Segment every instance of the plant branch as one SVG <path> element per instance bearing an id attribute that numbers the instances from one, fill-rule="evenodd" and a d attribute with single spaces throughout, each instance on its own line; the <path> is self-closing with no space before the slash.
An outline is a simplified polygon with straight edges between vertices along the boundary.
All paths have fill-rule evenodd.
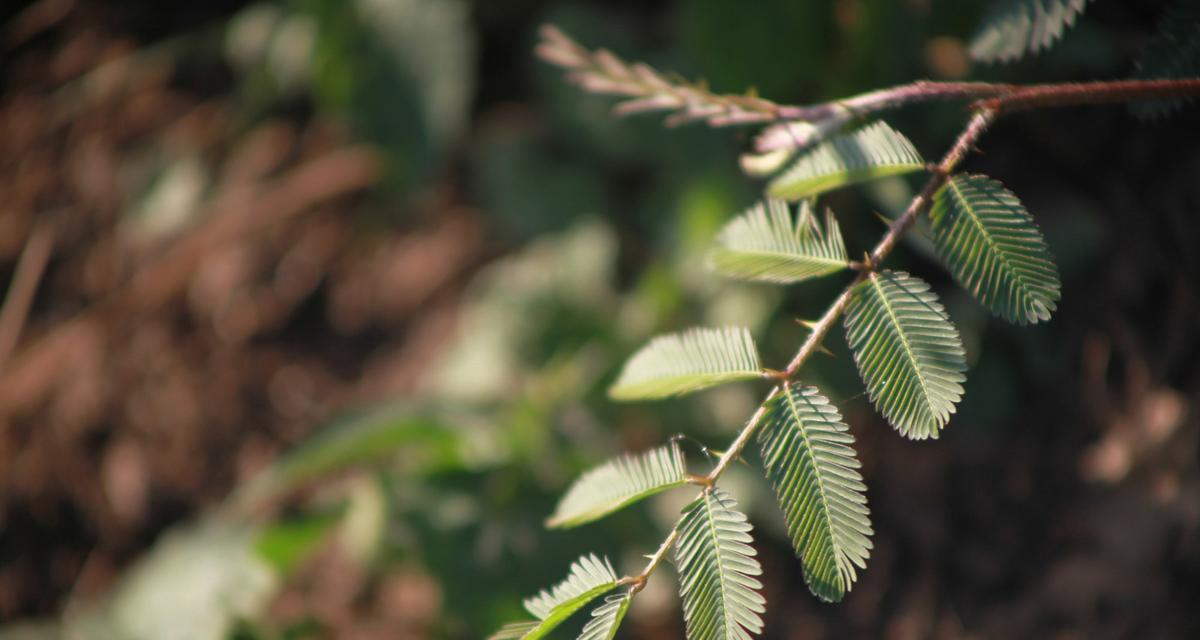
<path id="1" fill-rule="evenodd" d="M 667 125 L 701 121 L 715 127 L 772 123 L 756 137 L 754 144 L 757 153 L 803 149 L 853 121 L 896 108 L 933 101 L 961 100 L 970 101 L 975 112 L 984 107 L 999 114 L 1036 108 L 1134 101 L 1177 97 L 1200 96 L 1200 79 L 1139 80 L 1031 85 L 998 84 L 983 82 L 937 82 L 923 80 L 818 104 L 803 106 L 780 104 L 750 93 L 744 95 L 712 93 L 703 82 L 693 83 L 660 72 L 643 63 L 627 63 L 606 49 L 587 50 L 553 25 L 544 25 L 536 51 L 542 59 L 568 71 L 568 79 L 588 92 L 626 97 L 615 109 L 618 115 L 669 111 Z"/>
<path id="2" fill-rule="evenodd" d="M 807 147 L 853 120 L 906 105 L 937 100 L 970 100 L 973 115 L 941 162 L 930 168 L 930 178 L 863 261 L 854 264 L 857 274 L 816 323 L 785 371 L 768 370 L 766 377 L 777 381 L 767 398 L 785 388 L 809 358 L 822 348 L 823 340 L 847 308 L 857 285 L 870 277 L 920 215 L 929 209 L 935 196 L 994 120 L 1001 115 L 1038 108 L 1108 103 L 1200 95 L 1200 79 L 1123 81 L 1020 86 L 977 82 L 949 83 L 922 81 L 811 106 L 782 105 L 755 96 L 715 95 L 703 85 L 668 79 L 645 64 L 628 64 L 606 50 L 589 51 L 555 28 L 548 25 L 542 28 L 543 41 L 536 49 L 544 60 L 570 71 L 569 79 L 589 92 L 630 97 L 615 108 L 620 115 L 654 111 L 676 111 L 666 120 L 669 125 L 703 120 L 711 126 L 776 123 L 759 134 L 754 144 L 759 153 L 779 152 Z M 746 423 L 708 475 L 688 478 L 708 492 L 753 437 L 766 411 L 764 401 Z M 640 574 L 622 579 L 622 584 L 630 584 L 630 596 L 640 591 L 680 537 L 677 525 L 654 553 Z"/>
<path id="3" fill-rule="evenodd" d="M 669 78 L 644 63 L 627 63 L 606 49 L 588 50 L 553 25 L 545 25 L 539 30 L 543 40 L 536 47 L 536 54 L 546 61 L 568 71 L 568 79 L 588 92 L 621 96 L 629 99 L 615 106 L 618 115 L 658 111 L 675 111 L 667 120 L 668 126 L 703 120 L 713 127 L 772 122 L 797 117 L 793 109 L 753 95 L 715 94 L 702 83 L 690 83 L 677 78 Z"/>
<path id="4" fill-rule="evenodd" d="M 903 214 L 892 223 L 888 230 L 869 255 L 869 259 L 855 278 L 842 292 L 815 324 L 805 341 L 782 375 L 779 384 L 770 391 L 769 397 L 786 387 L 805 362 L 820 349 L 821 343 L 846 308 L 856 286 L 868 277 L 893 249 L 901 236 L 911 228 L 918 216 L 928 210 L 934 195 L 944 184 L 997 115 L 991 108 L 982 107 L 972 118 L 938 165 L 934 169 L 923 189 L 915 196 Z M 766 411 L 764 400 L 705 479 L 705 492 L 710 489 L 733 461 L 737 459 L 756 431 Z M 677 540 L 679 534 L 676 526 L 663 542 L 640 574 L 629 579 L 632 594 L 641 590 L 650 576 Z"/>
<path id="5" fill-rule="evenodd" d="M 1118 103 L 1167 98 L 1200 96 L 1200 78 L 1183 79 L 1131 80 L 1105 82 L 1071 83 L 1045 85 L 1017 86 L 995 96 L 977 101 L 974 107 L 992 109 L 998 113 L 1010 113 L 1039 108 Z"/>
<path id="6" fill-rule="evenodd" d="M 655 570 L 665 557 L 677 540 L 679 535 L 678 526 L 676 526 L 662 543 L 656 552 L 651 556 L 647 565 L 639 575 L 633 577 L 631 581 L 633 585 L 630 590 L 631 595 L 635 594 L 643 589 L 649 577 Z"/>

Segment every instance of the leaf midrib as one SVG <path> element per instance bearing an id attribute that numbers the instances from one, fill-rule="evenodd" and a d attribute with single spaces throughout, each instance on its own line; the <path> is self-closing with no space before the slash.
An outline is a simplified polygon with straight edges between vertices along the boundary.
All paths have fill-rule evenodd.
<path id="1" fill-rule="evenodd" d="M 825 486 L 826 482 L 822 471 L 817 463 L 815 451 L 810 437 L 806 429 L 802 428 L 803 422 L 794 401 L 792 390 L 788 389 L 786 393 L 789 407 L 797 423 L 800 434 L 804 441 L 806 449 L 812 459 L 814 472 L 821 495 L 823 508 L 822 513 L 827 525 L 827 531 L 831 545 L 835 548 L 835 553 L 839 556 L 844 555 L 836 541 L 835 528 Z M 814 411 L 818 410 L 805 395 L 805 401 Z"/>
<path id="2" fill-rule="evenodd" d="M 705 497 L 705 509 L 707 518 L 706 522 L 713 540 L 714 554 L 718 572 L 718 581 L 720 588 L 722 603 L 720 614 L 722 621 L 722 628 L 724 637 L 728 637 L 729 626 L 728 605 L 730 600 L 726 583 L 724 566 L 722 562 L 720 538 L 717 534 L 711 501 L 717 498 L 714 492 L 709 492 Z"/>
<path id="3" fill-rule="evenodd" d="M 686 484 L 686 480 L 681 478 L 666 484 L 650 486 L 628 494 L 622 494 L 616 498 L 591 509 L 579 512 L 575 515 L 568 517 L 553 517 L 546 522 L 547 526 L 554 528 L 570 528 L 592 522 L 632 504 L 654 495 Z"/>
<path id="4" fill-rule="evenodd" d="M 892 322 L 894 330 L 902 345 L 912 368 L 920 384 L 926 407 L 932 415 L 933 412 L 933 399 L 930 394 L 927 383 L 917 359 L 916 355 L 891 304 L 879 283 L 880 274 L 872 273 L 870 281 L 880 299 L 883 306 Z"/>
<path id="5" fill-rule="evenodd" d="M 806 260 L 836 267 L 840 269 L 846 267 L 848 263 L 847 259 L 830 258 L 823 256 L 808 254 L 803 254 L 781 251 L 759 250 L 750 250 L 734 248 L 726 246 L 722 248 L 723 253 L 734 254 L 777 257 L 795 260 Z"/>

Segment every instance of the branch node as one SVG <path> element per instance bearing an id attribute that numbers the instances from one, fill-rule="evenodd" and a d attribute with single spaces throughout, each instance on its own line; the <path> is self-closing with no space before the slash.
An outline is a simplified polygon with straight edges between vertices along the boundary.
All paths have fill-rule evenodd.
<path id="1" fill-rule="evenodd" d="M 701 476 L 693 474 L 687 474 L 685 477 L 687 483 L 695 485 L 702 486 L 706 491 L 712 489 L 716 481 L 708 476 Z"/>
<path id="2" fill-rule="evenodd" d="M 786 371 L 777 370 L 769 368 L 764 368 L 763 377 L 770 379 L 782 381 L 786 381 L 789 377 Z"/>

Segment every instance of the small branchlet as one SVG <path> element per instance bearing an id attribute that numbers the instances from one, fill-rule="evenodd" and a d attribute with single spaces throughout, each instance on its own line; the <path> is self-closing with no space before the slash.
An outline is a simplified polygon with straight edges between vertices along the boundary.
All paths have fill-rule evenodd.
<path id="1" fill-rule="evenodd" d="M 568 71 L 567 79 L 589 92 L 628 98 L 616 105 L 615 112 L 622 116 L 653 112 L 673 112 L 665 118 L 668 127 L 701 121 L 713 127 L 766 123 L 795 117 L 794 109 L 760 98 L 753 91 L 743 95 L 714 93 L 702 82 L 693 83 L 662 73 L 643 63 L 628 63 L 606 49 L 588 50 L 551 24 L 541 27 L 542 40 L 536 47 L 537 54 L 544 60 Z"/>
<path id="2" fill-rule="evenodd" d="M 742 166 L 751 176 L 772 174 L 798 152 L 881 110 L 937 99 L 959 99 L 972 103 L 972 115 L 939 163 L 926 164 L 903 136 L 885 126 L 873 126 L 817 148 L 787 171 L 794 183 L 780 191 L 768 186 L 769 201 L 731 223 L 720 239 L 719 269 L 738 277 L 786 284 L 851 269 L 857 273 L 816 321 L 800 321 L 810 332 L 784 370 L 764 368 L 747 328 L 706 329 L 658 337 L 631 358 L 609 395 L 621 399 L 653 399 L 684 394 L 739 380 L 769 380 L 772 388 L 725 451 L 701 447 L 701 453 L 717 461 L 706 476 L 687 473 L 677 434 L 670 446 L 620 458 L 585 474 L 567 495 L 581 523 L 682 484 L 702 489 L 639 574 L 620 578 L 592 555 L 575 564 L 567 581 L 536 600 L 554 605 L 535 624 L 539 633 L 572 614 L 586 600 L 618 586 L 629 587 L 626 597 L 609 599 L 593 612 L 590 638 L 614 630 L 629 603 L 672 550 L 681 576 L 681 595 L 690 636 L 696 610 L 735 622 L 719 630 L 722 637 L 758 633 L 765 602 L 755 589 L 761 568 L 749 544 L 751 527 L 731 495 L 717 483 L 757 435 L 762 447 L 761 464 L 778 495 L 806 573 L 823 576 L 809 585 L 825 601 L 841 600 L 870 555 L 870 515 L 850 431 L 833 404 L 813 385 L 798 383 L 799 370 L 816 352 L 828 353 L 823 340 L 844 315 L 847 343 L 873 404 L 902 435 L 915 439 L 936 438 L 961 398 L 966 362 L 958 332 L 926 282 L 910 274 L 880 267 L 919 217 L 929 212 L 933 238 L 955 278 L 996 315 L 1024 324 L 1048 320 L 1060 295 L 1057 271 L 1033 219 L 1011 192 L 987 176 L 958 173 L 961 164 L 997 117 L 1028 109 L 1200 95 L 1200 79 L 1107 82 L 1031 86 L 920 82 L 808 107 L 782 106 L 760 98 L 713 94 L 704 85 L 671 79 L 645 65 L 627 63 L 608 51 L 586 49 L 548 25 L 537 50 L 542 58 L 569 71 L 569 78 L 589 92 L 625 97 L 617 113 L 670 112 L 667 123 L 770 124 L 755 142 L 755 153 L 742 157 Z M 900 216 L 887 220 L 884 236 L 857 261 L 850 261 L 834 216 L 817 225 L 808 199 L 833 188 L 923 169 L 930 175 Z M 797 219 L 780 199 L 804 200 Z M 1018 275 L 1008 264 L 1034 265 Z M 729 567 L 712 560 L 730 557 Z"/>

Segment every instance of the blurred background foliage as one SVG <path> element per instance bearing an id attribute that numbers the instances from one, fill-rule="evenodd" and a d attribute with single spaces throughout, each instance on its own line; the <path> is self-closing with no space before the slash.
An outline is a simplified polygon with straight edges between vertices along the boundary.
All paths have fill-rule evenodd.
<path id="1" fill-rule="evenodd" d="M 625 571 L 654 548 L 686 497 L 672 494 L 565 535 L 541 527 L 557 497 L 578 472 L 622 451 L 645 449 L 681 433 L 693 467 L 704 468 L 707 445 L 722 449 L 753 409 L 762 390 L 746 384 L 663 404 L 612 405 L 603 393 L 623 359 L 653 333 L 696 325 L 746 324 L 757 335 L 768 366 L 785 364 L 805 334 L 794 318 L 815 318 L 844 283 L 820 282 L 784 290 L 722 281 L 704 269 L 704 254 L 719 225 L 755 200 L 760 187 L 736 170 L 747 131 L 665 128 L 653 118 L 615 120 L 609 101 L 582 94 L 531 55 L 538 24 L 553 22 L 580 40 L 735 93 L 750 88 L 781 102 L 809 103 L 922 78 L 1041 82 L 1127 77 L 1166 3 L 1099 0 L 1053 51 L 1004 67 L 973 67 L 963 52 L 984 4 L 946 0 L 585 1 L 321 0 L 181 2 L 43 0 L 5 4 L 0 62 L 0 270 L 12 312 L 0 320 L 0 638 L 480 638 L 519 614 L 520 599 L 555 581 L 581 552 L 606 553 Z M 877 533 L 871 564 L 844 605 L 821 605 L 809 596 L 764 483 L 736 468 L 723 479 L 753 517 L 766 570 L 767 637 L 1188 637 L 1200 634 L 1200 477 L 1198 473 L 1200 184 L 1195 110 L 1147 123 L 1116 106 L 1021 115 L 996 126 L 969 167 L 1005 180 L 1040 221 L 1063 272 L 1064 302 L 1054 322 L 1021 331 L 990 318 L 964 293 L 941 287 L 972 364 L 962 409 L 940 442 L 915 444 L 899 439 L 868 408 L 839 331 L 805 376 L 838 403 L 859 440 Z M 913 194 L 908 179 L 830 195 L 851 249 L 869 247 Z M 930 158 L 941 153 L 964 121 L 962 105 L 932 105 L 889 117 Z M 630 637 L 680 637 L 671 579 L 659 576 L 633 605 Z M 893 262 L 942 286 L 948 283 L 919 232 Z"/>

